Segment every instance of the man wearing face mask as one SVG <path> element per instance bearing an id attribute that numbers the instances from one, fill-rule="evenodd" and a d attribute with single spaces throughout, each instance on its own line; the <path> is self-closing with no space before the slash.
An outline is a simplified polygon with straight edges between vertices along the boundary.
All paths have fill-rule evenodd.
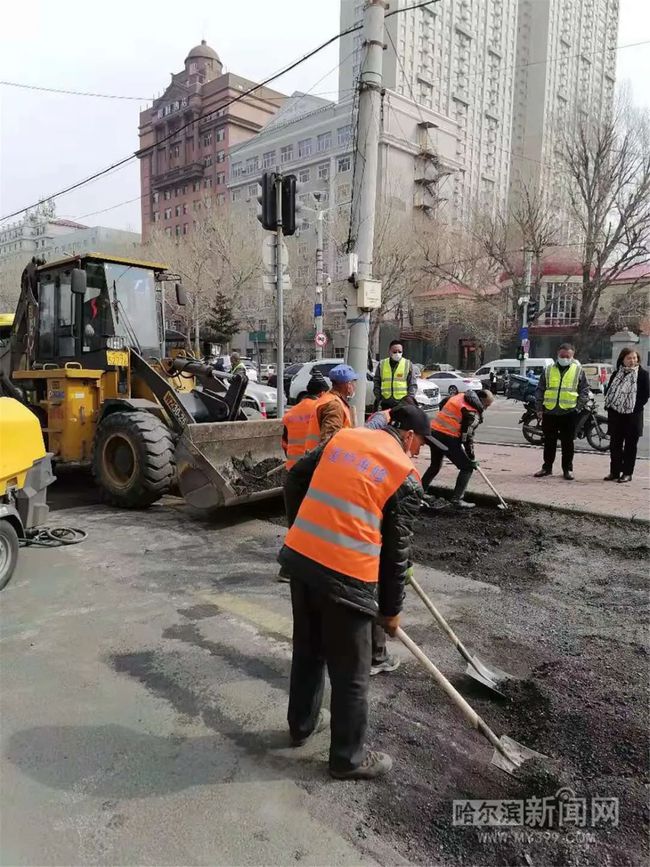
<path id="1" fill-rule="evenodd" d="M 415 397 L 417 390 L 417 384 L 415 372 L 412 363 L 403 357 L 403 347 L 401 341 L 393 340 L 389 347 L 389 357 L 381 360 L 377 366 L 374 377 L 374 386 L 375 408 L 391 409 L 408 396 Z"/>
<path id="2" fill-rule="evenodd" d="M 565 480 L 574 480 L 573 465 L 575 432 L 579 415 L 586 405 L 589 398 L 589 388 L 586 376 L 580 364 L 574 357 L 574 349 L 571 344 L 565 343 L 559 346 L 556 362 L 541 373 L 535 395 L 537 415 L 541 419 L 544 438 L 543 465 L 541 470 L 534 474 L 537 478 L 551 476 L 557 449 L 557 438 L 561 443 L 563 476 Z"/>
<path id="3" fill-rule="evenodd" d="M 355 386 L 358 376 L 352 367 L 341 363 L 330 370 L 329 377 L 332 383 L 332 388 L 317 399 L 314 404 L 314 410 L 307 429 L 306 440 L 307 451 L 313 449 L 318 445 L 326 442 L 341 429 L 353 426 L 352 411 L 348 403 L 355 393 Z"/>
<path id="4" fill-rule="evenodd" d="M 396 633 L 410 566 L 412 526 L 421 506 L 422 487 L 411 459 L 430 438 L 429 421 L 422 410 L 411 405 L 394 409 L 390 425 L 385 430 L 345 429 L 301 459 L 288 475 L 285 491 L 289 529 L 278 560 L 291 576 L 293 621 L 293 647 L 288 718 L 292 746 L 301 746 L 315 732 L 327 727 L 328 715 L 321 710 L 326 664 L 331 682 L 331 741 L 329 759 L 330 775 L 336 779 L 370 779 L 388 771 L 393 763 L 388 755 L 367 749 L 364 743 L 367 723 L 372 627 L 376 616 L 390 636 Z"/>

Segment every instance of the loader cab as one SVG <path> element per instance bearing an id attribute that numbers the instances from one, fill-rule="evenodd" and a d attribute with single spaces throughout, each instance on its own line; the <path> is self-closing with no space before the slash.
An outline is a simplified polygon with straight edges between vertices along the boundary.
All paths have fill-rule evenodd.
<path id="1" fill-rule="evenodd" d="M 149 263 L 90 255 L 44 265 L 38 268 L 35 291 L 38 307 L 34 354 L 40 364 L 62 366 L 71 362 L 79 362 L 84 369 L 104 369 L 112 364 L 113 353 L 133 347 L 146 358 L 160 356 L 160 349 L 156 297 L 156 279 L 164 267 Z"/>

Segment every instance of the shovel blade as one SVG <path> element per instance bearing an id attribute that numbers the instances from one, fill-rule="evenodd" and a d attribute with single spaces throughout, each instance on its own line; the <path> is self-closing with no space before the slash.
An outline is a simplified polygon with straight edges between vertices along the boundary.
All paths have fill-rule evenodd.
<path id="1" fill-rule="evenodd" d="M 506 697 L 501 688 L 502 683 L 507 680 L 512 679 L 512 676 L 498 669 L 489 669 L 477 656 L 472 656 L 471 663 L 468 663 L 465 673 L 474 679 L 500 695 Z"/>
<path id="2" fill-rule="evenodd" d="M 547 759 L 548 757 L 519 743 L 505 735 L 500 738 L 500 743 L 503 748 L 504 752 L 495 749 L 491 762 L 495 766 L 509 774 L 515 776 L 518 768 L 527 761 L 534 758 L 543 759 Z"/>

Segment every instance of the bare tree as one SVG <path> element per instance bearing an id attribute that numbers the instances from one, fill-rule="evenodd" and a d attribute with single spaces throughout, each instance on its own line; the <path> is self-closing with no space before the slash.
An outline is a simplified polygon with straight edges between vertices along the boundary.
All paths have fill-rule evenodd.
<path id="1" fill-rule="evenodd" d="M 579 350 L 587 344 L 590 332 L 596 323 L 604 292 L 628 269 L 650 261 L 650 140 L 648 115 L 622 106 L 611 118 L 601 122 L 582 121 L 564 143 L 563 165 L 569 180 L 569 200 L 570 214 L 576 224 L 582 245 L 581 256 L 582 279 L 579 288 L 579 320 L 575 339 Z"/>
<path id="2" fill-rule="evenodd" d="M 10 313 L 14 311 L 20 293 L 21 277 L 22 272 L 26 265 L 28 260 L 25 254 L 22 256 L 18 255 L 9 257 L 0 262 L 0 313 Z"/>

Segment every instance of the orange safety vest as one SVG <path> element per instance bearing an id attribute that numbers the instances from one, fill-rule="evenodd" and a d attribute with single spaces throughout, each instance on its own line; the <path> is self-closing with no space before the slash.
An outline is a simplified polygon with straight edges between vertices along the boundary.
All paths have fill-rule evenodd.
<path id="1" fill-rule="evenodd" d="M 462 409 L 464 408 L 472 412 L 476 413 L 477 409 L 466 403 L 464 394 L 458 394 L 447 401 L 444 406 L 434 418 L 431 422 L 431 429 L 452 437 L 460 438 L 462 433 Z"/>
<path id="2" fill-rule="evenodd" d="M 345 412 L 344 428 L 351 428 L 351 417 L 349 408 L 339 396 L 333 392 L 328 391 L 318 397 L 314 403 L 314 409 L 313 414 L 308 424 L 306 439 L 306 451 L 309 451 L 317 447 L 320 442 L 320 421 L 318 414 L 320 407 L 332 400 L 340 400 Z"/>
<path id="3" fill-rule="evenodd" d="M 382 541 L 381 527 L 384 505 L 411 473 L 419 477 L 410 459 L 404 452 L 398 440 L 385 431 L 353 428 L 339 431 L 326 445 L 294 522 L 285 539 L 286 546 L 329 569 L 368 583 L 377 583 Z"/>
<path id="4" fill-rule="evenodd" d="M 286 440 L 283 435 L 282 443 L 287 459 L 285 465 L 286 471 L 290 470 L 305 453 L 306 449 L 306 441 L 308 426 L 313 413 L 316 400 L 310 397 L 306 397 L 297 404 L 286 411 L 283 418 L 283 424 L 286 431 Z"/>

